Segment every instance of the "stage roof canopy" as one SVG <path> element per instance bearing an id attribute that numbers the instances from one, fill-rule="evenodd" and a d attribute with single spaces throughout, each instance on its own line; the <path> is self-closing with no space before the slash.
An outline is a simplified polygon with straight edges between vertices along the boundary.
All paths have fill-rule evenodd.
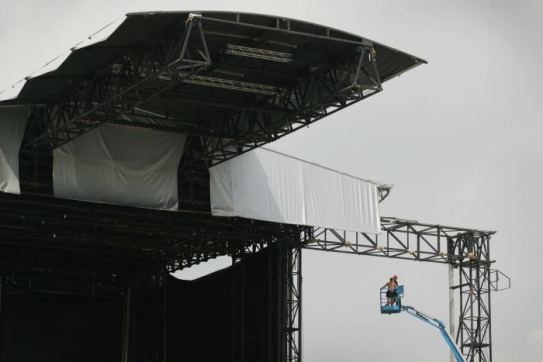
<path id="1" fill-rule="evenodd" d="M 193 13 L 202 15 L 203 33 L 212 63 L 204 73 L 226 80 L 256 83 L 273 88 L 286 87 L 305 75 L 357 54 L 362 45 L 373 44 L 379 64 L 379 77 L 384 82 L 425 61 L 419 58 L 360 36 L 320 25 L 269 15 L 209 11 Z M 3 104 L 48 102 L 74 89 L 90 78 L 102 75 L 122 60 L 124 56 L 134 54 L 154 45 L 156 41 L 184 28 L 190 12 L 155 12 L 151 13 L 130 13 L 116 29 L 104 29 L 103 33 L 113 31 L 107 39 L 87 46 L 75 47 L 58 68 L 36 77 L 30 77 L 15 99 L 2 101 Z M 254 101 L 257 93 L 248 92 L 242 93 L 223 91 L 217 95 L 237 100 Z M 184 85 L 183 94 L 210 94 L 191 84 Z M 203 114 L 222 115 L 221 110 L 208 110 L 197 107 L 190 110 L 196 115 Z M 188 102 L 181 99 L 181 105 L 177 102 L 165 102 L 175 110 L 185 111 Z M 101 32 L 94 36 L 101 38 Z"/>
<path id="2" fill-rule="evenodd" d="M 9 270 L 47 270 L 48 256 L 40 266 L 28 254 L 57 255 L 76 269 L 82 264 L 76 260 L 88 260 L 91 269 L 98 251 L 115 266 L 119 260 L 128 261 L 124 273 L 130 277 L 141 263 L 161 271 L 165 262 L 172 271 L 220 255 L 234 255 L 248 248 L 262 247 L 280 238 L 288 239 L 308 228 L 289 221 L 241 219 L 246 209 L 228 211 L 227 218 L 211 217 L 210 186 L 210 168 L 227 165 L 227 161 L 296 131 L 381 91 L 383 83 L 425 62 L 417 57 L 357 35 L 324 26 L 276 16 L 230 12 L 175 12 L 133 13 L 103 29 L 24 81 L 0 96 L 0 125 L 11 130 L 8 138 L 0 139 L 0 151 L 4 150 L 3 168 L 10 172 L 0 187 L 16 195 L 0 194 L 0 221 L 11 226 L 0 230 L 0 236 L 8 241 L 0 247 L 10 251 Z M 84 190 L 79 182 L 104 173 L 92 172 L 72 174 L 83 158 L 93 167 L 104 139 L 115 152 L 100 152 L 101 162 L 120 172 L 123 180 L 133 180 L 117 165 L 138 166 L 128 171 L 137 173 L 160 160 L 166 163 L 159 173 L 168 173 L 170 182 L 166 185 L 170 193 L 166 200 L 149 198 L 157 188 L 142 184 L 140 208 L 158 204 L 184 213 L 146 210 L 106 200 L 69 196 Z M 350 185 L 354 182 L 338 179 L 337 184 Z M 166 139 L 174 143 L 177 148 L 167 146 Z M 167 151 L 173 153 L 167 161 L 164 157 Z M 59 183 L 60 176 L 65 176 L 64 184 Z"/>
<path id="3" fill-rule="evenodd" d="M 202 137 L 204 159 L 209 166 L 274 140 L 380 91 L 382 83 L 426 61 L 417 57 L 357 35 L 315 24 L 274 16 L 229 12 L 199 12 L 175 12 L 131 13 L 123 21 L 112 24 L 52 63 L 52 67 L 61 62 L 56 69 L 42 69 L 22 83 L 22 89 L 10 98 L 7 92 L 0 94 L 0 106 L 18 104 L 54 106 L 61 112 L 49 115 L 49 130 L 26 140 L 22 148 L 55 148 L 104 123 L 127 124 Z"/>

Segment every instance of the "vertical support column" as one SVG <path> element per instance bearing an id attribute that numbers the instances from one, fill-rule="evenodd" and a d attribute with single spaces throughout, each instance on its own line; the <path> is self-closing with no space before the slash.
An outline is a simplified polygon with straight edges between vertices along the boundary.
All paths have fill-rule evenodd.
<path id="1" fill-rule="evenodd" d="M 301 289 L 302 285 L 301 268 L 301 248 L 299 247 L 289 247 L 287 255 L 287 276 L 286 280 L 287 288 L 287 298 L 286 302 L 287 306 L 287 323 L 285 332 L 285 336 L 288 342 L 288 361 L 301 361 Z"/>
<path id="2" fill-rule="evenodd" d="M 160 324 L 161 332 L 161 355 L 159 360 L 163 362 L 167 362 L 167 311 L 168 305 L 167 301 L 168 291 L 167 292 L 168 286 L 167 277 L 163 277 L 163 292 L 161 304 L 162 308 L 160 316 L 161 320 L 161 326 Z"/>
<path id="3" fill-rule="evenodd" d="M 301 303 L 302 299 L 301 246 L 298 235 L 292 241 L 282 240 L 271 246 L 269 260 L 269 282 L 269 304 L 268 323 L 271 332 L 268 337 L 268 361 L 287 362 L 302 362 L 302 356 L 301 348 L 302 344 L 302 312 Z"/>
<path id="4" fill-rule="evenodd" d="M 130 331 L 131 309 L 131 291 L 129 287 L 124 290 L 125 301 L 124 308 L 124 323 L 123 327 L 122 362 L 129 362 L 129 353 Z"/>
<path id="5" fill-rule="evenodd" d="M 455 316 L 454 293 L 454 269 L 452 264 L 448 264 L 449 282 L 449 334 L 453 337 L 455 334 Z M 450 355 L 450 362 L 455 362 L 455 357 L 453 352 L 451 350 Z"/>
<path id="6" fill-rule="evenodd" d="M 232 295 L 231 299 L 232 305 L 232 361 L 245 362 L 245 350 L 248 346 L 246 344 L 245 319 L 245 315 L 247 312 L 245 305 L 245 299 L 250 292 L 246 290 L 246 268 L 245 264 L 247 260 L 245 253 L 242 251 L 239 253 L 232 257 L 232 262 L 235 267 L 232 276 Z"/>
<path id="7" fill-rule="evenodd" d="M 476 235 L 472 233 L 466 233 L 457 236 L 454 242 L 454 254 L 457 258 L 454 264 L 459 270 L 460 304 L 459 326 L 456 341 L 468 362 L 492 362 L 491 344 L 490 313 L 490 276 L 489 235 Z"/>
<path id="8" fill-rule="evenodd" d="M 285 314 L 284 305 L 284 275 L 283 251 L 283 246 L 278 242 L 269 246 L 268 261 L 268 331 L 267 356 L 266 361 L 271 362 L 279 362 L 286 361 L 286 356 L 284 355 L 285 345 L 282 336 L 283 323 Z"/>
<path id="9" fill-rule="evenodd" d="M 245 305 L 246 293 L 246 275 L 245 264 L 242 259 L 240 275 L 240 306 L 239 304 L 240 310 L 240 329 L 239 333 L 240 337 L 240 346 L 241 346 L 240 350 L 239 361 L 245 362 L 246 337 L 245 326 L 245 319 L 246 309 Z"/>

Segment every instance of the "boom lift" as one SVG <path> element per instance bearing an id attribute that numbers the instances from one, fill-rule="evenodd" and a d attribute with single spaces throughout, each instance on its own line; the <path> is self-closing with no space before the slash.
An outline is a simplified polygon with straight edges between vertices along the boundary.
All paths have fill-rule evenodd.
<path id="1" fill-rule="evenodd" d="M 440 332 L 450 348 L 452 353 L 458 362 L 466 362 L 461 353 L 458 347 L 457 347 L 449 333 L 447 332 L 445 324 L 440 320 L 429 315 L 419 311 L 413 307 L 405 305 L 402 305 L 401 300 L 404 294 L 404 286 L 398 286 L 397 289 L 396 297 L 392 298 L 393 302 L 391 306 L 387 304 L 388 299 L 386 296 L 386 288 L 380 290 L 381 300 L 380 304 L 381 306 L 381 314 L 390 314 L 399 313 L 403 311 L 429 324 L 434 327 L 438 328 Z"/>

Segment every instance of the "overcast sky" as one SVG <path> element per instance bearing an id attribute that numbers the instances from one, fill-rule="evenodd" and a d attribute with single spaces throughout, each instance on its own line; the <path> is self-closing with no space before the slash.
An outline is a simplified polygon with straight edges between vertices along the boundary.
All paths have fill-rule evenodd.
<path id="1" fill-rule="evenodd" d="M 393 192 L 381 205 L 381 214 L 430 223 L 497 231 L 491 241 L 491 258 L 497 261 L 493 266 L 512 278 L 513 289 L 492 294 L 492 328 L 493 362 L 540 361 L 543 354 L 543 314 L 541 308 L 543 289 L 538 285 L 542 270 L 543 244 L 538 233 L 543 215 L 543 115 L 542 96 L 543 73 L 540 61 L 543 57 L 543 2 L 539 0 L 459 0 L 455 1 L 429 0 L 240 1 L 154 1 L 120 0 L 68 1 L 0 0 L 0 91 L 12 85 L 108 24 L 130 12 L 178 10 L 217 10 L 262 13 L 298 19 L 348 31 L 423 58 L 430 62 L 384 84 L 384 91 L 268 146 L 276 150 L 363 178 L 394 184 Z M 378 290 L 392 274 L 398 274 L 406 289 L 405 302 L 448 322 L 448 266 L 350 255 L 305 251 L 303 255 L 303 359 L 310 362 L 347 361 L 448 361 L 450 351 L 437 330 L 407 315 L 380 315 Z"/>

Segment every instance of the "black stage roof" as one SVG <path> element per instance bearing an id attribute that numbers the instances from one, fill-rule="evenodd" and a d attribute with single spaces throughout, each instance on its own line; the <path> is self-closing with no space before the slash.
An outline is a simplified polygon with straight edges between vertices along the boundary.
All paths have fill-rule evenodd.
<path id="1" fill-rule="evenodd" d="M 26 105 L 32 110 L 20 151 L 20 178 L 22 195 L 0 195 L 0 271 L 22 274 L 58 272 L 106 280 L 113 275 L 124 275 L 124 280 L 141 279 L 141 264 L 153 270 L 145 275 L 154 277 L 158 271 L 178 269 L 218 255 L 231 255 L 299 234 L 303 227 L 236 219 L 212 217 L 209 211 L 209 167 L 282 137 L 381 91 L 384 82 L 426 61 L 369 39 L 324 26 L 275 16 L 229 12 L 202 11 L 198 12 L 131 13 L 107 39 L 72 51 L 57 69 L 27 80 L 18 96 L 14 99 L 1 101 L 0 105 Z M 178 173 L 180 213 L 57 199 L 52 194 L 52 150 L 106 123 L 120 124 L 188 134 Z M 106 276 L 95 271 L 99 263 Z M 46 255 L 57 255 L 57 262 Z"/>
<path id="2" fill-rule="evenodd" d="M 372 44 L 376 52 L 380 81 L 384 82 L 426 61 L 414 56 L 363 37 L 320 25 L 275 16 L 229 12 L 204 11 L 200 12 L 160 12 L 127 14 L 126 20 L 105 40 L 86 47 L 74 49 L 66 60 L 55 70 L 28 80 L 15 100 L 4 101 L 0 104 L 30 104 L 45 103 L 71 92 L 90 78 L 109 72 L 114 64 L 118 63 L 126 56 L 130 56 L 154 45 L 158 40 L 182 29 L 191 13 L 202 15 L 203 32 L 212 63 L 205 71 L 206 75 L 215 75 L 222 79 L 256 83 L 272 87 L 287 87 L 319 69 L 358 55 L 362 44 Z M 173 99 L 169 98 L 147 107 L 162 110 L 166 107 L 182 114 L 188 113 L 196 117 L 222 117 L 224 109 L 207 109 L 203 107 L 190 107 L 192 103 L 184 99 Z M 243 93 L 228 91 L 216 91 L 218 95 L 205 88 L 187 84 L 180 94 L 191 94 L 197 98 L 206 96 L 233 101 L 254 102 L 259 98 L 255 93 Z M 290 62 L 274 62 L 263 59 L 238 56 L 228 53 L 228 45 L 252 47 L 264 50 L 290 54 Z"/>
<path id="3" fill-rule="evenodd" d="M 27 80 L 16 99 L 2 101 L 0 105 L 17 104 L 42 105 L 50 110 L 44 125 L 37 126 L 39 132 L 28 136 L 22 146 L 26 150 L 55 148 L 104 123 L 126 124 L 188 134 L 199 138 L 202 146 L 199 157 L 209 166 L 272 141 L 381 91 L 382 83 L 426 61 L 414 56 L 362 37 L 319 25 L 273 16 L 227 12 L 159 12 L 128 14 L 126 19 L 106 40 L 74 50 L 57 69 Z"/>

